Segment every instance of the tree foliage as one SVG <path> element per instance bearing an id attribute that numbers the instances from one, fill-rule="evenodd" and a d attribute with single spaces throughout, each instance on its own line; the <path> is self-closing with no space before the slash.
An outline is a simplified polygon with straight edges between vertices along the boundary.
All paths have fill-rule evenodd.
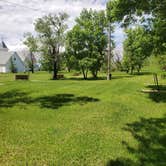
<path id="1" fill-rule="evenodd" d="M 124 42 L 124 51 L 123 64 L 126 71 L 129 72 L 130 70 L 131 74 L 132 74 L 134 70 L 137 70 L 139 73 L 143 66 L 144 62 L 151 54 L 153 45 L 151 36 L 145 29 L 141 27 L 138 27 L 134 29 L 129 29 L 126 31 L 127 37 L 125 41 Z"/>
<path id="2" fill-rule="evenodd" d="M 63 63 L 68 71 L 69 72 L 73 69 L 79 69 L 78 66 L 78 64 L 76 63 L 78 63 L 76 58 L 71 54 L 69 54 L 71 53 L 66 51 L 62 54 L 63 56 Z"/>
<path id="3" fill-rule="evenodd" d="M 154 17 L 152 18 L 157 18 L 164 19 L 166 16 L 166 1 L 164 0 L 128 0 L 130 1 L 122 0 L 110 0 L 107 4 L 107 8 L 109 15 L 109 17 L 116 21 L 124 23 L 124 25 L 128 25 L 139 19 L 142 17 L 140 16 L 150 15 Z M 139 16 L 141 17 L 136 17 Z"/>
<path id="4" fill-rule="evenodd" d="M 106 17 L 104 11 L 99 11 L 99 12 L 91 10 L 84 9 L 76 20 L 76 24 L 71 31 L 68 32 L 67 37 L 66 46 L 66 50 L 68 54 L 74 56 L 76 60 L 78 65 L 77 67 L 81 69 L 85 79 L 87 78 L 87 74 L 89 70 L 90 70 L 93 76 L 93 77 L 97 77 L 97 74 L 101 67 L 103 61 L 106 48 L 107 44 L 107 37 L 105 33 L 105 28 L 107 23 L 106 21 Z"/>
<path id="5" fill-rule="evenodd" d="M 166 71 L 166 55 L 161 55 L 159 59 L 159 64 L 162 70 Z"/>
<path id="6" fill-rule="evenodd" d="M 26 33 L 28 34 L 25 34 L 25 38 L 24 43 L 28 48 L 30 52 L 30 58 L 27 59 L 27 66 L 32 72 L 33 74 L 34 72 L 34 62 L 35 64 L 34 60 L 35 58 L 34 57 L 34 53 L 37 52 L 38 47 L 36 38 L 30 33 Z"/>
<path id="7" fill-rule="evenodd" d="M 126 26 L 130 25 L 139 21 L 140 24 L 146 24 L 146 26 L 151 32 L 152 37 L 153 35 L 153 52 L 156 54 L 160 54 L 166 51 L 166 46 L 165 48 L 166 40 L 166 32 L 165 34 L 166 26 L 166 0 L 127 0 L 129 1 L 123 0 L 110 0 L 107 5 L 107 9 L 109 17 L 109 18 L 122 24 L 122 26 Z"/>
<path id="8" fill-rule="evenodd" d="M 37 33 L 40 44 L 40 51 L 42 52 L 43 58 L 42 57 L 43 63 L 42 61 L 43 65 L 45 63 L 49 66 L 45 69 L 52 70 L 53 70 L 53 79 L 57 79 L 57 74 L 59 69 L 60 49 L 63 45 L 65 40 L 65 34 L 67 27 L 66 20 L 67 22 L 68 16 L 66 13 L 60 13 L 58 14 L 52 15 L 50 14 L 41 18 L 37 19 L 35 23 L 35 29 Z"/>

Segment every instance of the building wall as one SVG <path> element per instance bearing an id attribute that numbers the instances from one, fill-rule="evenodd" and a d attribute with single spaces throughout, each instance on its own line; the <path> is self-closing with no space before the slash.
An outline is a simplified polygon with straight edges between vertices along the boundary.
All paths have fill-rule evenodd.
<path id="1" fill-rule="evenodd" d="M 0 65 L 0 73 L 6 73 L 6 66 L 4 65 Z"/>
<path id="2" fill-rule="evenodd" d="M 24 72 L 25 70 L 25 66 L 21 59 L 20 58 L 17 54 L 18 53 L 13 53 L 13 54 L 9 60 L 6 65 L 6 72 L 11 72 L 11 67 L 10 69 L 11 63 L 11 59 L 14 64 L 17 72 Z"/>

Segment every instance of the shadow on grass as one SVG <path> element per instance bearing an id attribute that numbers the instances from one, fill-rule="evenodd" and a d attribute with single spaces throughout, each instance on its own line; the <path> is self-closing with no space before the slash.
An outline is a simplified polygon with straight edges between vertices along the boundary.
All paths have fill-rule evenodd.
<path id="1" fill-rule="evenodd" d="M 138 142 L 138 146 L 134 147 L 129 144 L 129 142 L 123 141 L 122 143 L 127 149 L 129 153 L 134 155 L 136 159 L 136 160 L 131 159 L 124 157 L 113 160 L 108 161 L 107 166 L 165 166 L 166 162 L 166 157 L 165 159 L 166 153 L 166 115 L 165 117 L 159 118 L 151 118 L 149 119 L 141 118 L 140 121 L 129 124 L 128 123 L 124 129 L 124 130 L 130 132 L 135 140 Z"/>
<path id="2" fill-rule="evenodd" d="M 117 158 L 116 160 L 112 160 L 108 161 L 109 162 L 105 165 L 108 166 L 138 166 L 138 165 L 135 164 L 138 164 L 133 161 L 129 159 L 123 158 Z M 140 166 L 142 165 L 139 165 L 139 166 Z"/>
<path id="3" fill-rule="evenodd" d="M 10 90 L 12 91 L 3 92 L 5 93 L 0 93 L 0 107 L 12 107 L 17 104 L 20 103 L 30 104 L 32 101 L 31 97 L 27 96 L 30 95 L 26 92 L 22 92 L 18 90 Z"/>
<path id="4" fill-rule="evenodd" d="M 139 73 L 137 72 L 132 75 L 140 76 L 149 75 L 153 75 L 153 73 L 151 72 L 147 72 L 143 71 L 145 72 L 141 72 Z"/>
<path id="5" fill-rule="evenodd" d="M 151 91 L 153 92 L 149 92 L 149 98 L 158 103 L 162 102 L 166 102 L 166 85 L 159 85 L 159 91 L 155 92 Z M 158 88 L 154 85 L 150 85 L 146 87 L 149 88 L 152 90 L 156 90 Z"/>
<path id="6" fill-rule="evenodd" d="M 113 74 L 112 79 L 120 79 L 127 78 L 131 78 L 139 76 L 150 75 L 154 74 L 150 72 L 141 72 L 139 73 L 128 74 L 130 73 L 126 74 L 128 73 L 124 73 L 124 75 L 116 75 L 114 76 Z"/>
<path id="7" fill-rule="evenodd" d="M 45 108 L 57 109 L 57 108 L 62 106 L 76 103 L 81 105 L 85 104 L 89 102 L 96 102 L 100 100 L 98 99 L 86 96 L 78 97 L 74 96 L 76 95 L 70 94 L 55 94 L 57 95 L 49 96 L 43 96 L 36 99 L 37 100 L 35 101 L 40 103 L 40 107 Z"/>
<path id="8" fill-rule="evenodd" d="M 136 76 L 134 75 L 120 75 L 114 76 L 113 74 L 112 79 L 119 79 L 128 78 L 132 78 Z"/>
<path id="9" fill-rule="evenodd" d="M 85 80 L 84 78 L 80 77 L 67 77 L 69 78 L 64 78 L 64 80 L 71 80 L 80 81 L 84 81 L 82 80 L 88 81 L 101 80 L 106 80 L 106 77 L 96 77 L 98 78 L 89 77 Z"/>
<path id="10" fill-rule="evenodd" d="M 85 80 L 84 78 L 80 77 L 76 77 L 64 78 L 64 80 L 70 80 L 83 81 L 81 80 L 90 81 L 104 80 L 108 80 L 107 79 L 106 75 L 105 77 L 96 77 L 98 78 L 89 77 Z M 135 75 L 113 75 L 112 78 L 112 80 L 117 79 L 130 78 L 135 77 Z"/>
<path id="11" fill-rule="evenodd" d="M 8 91 L 4 93 L 0 93 L 0 106 L 1 108 L 6 107 L 12 107 L 18 104 L 34 104 L 38 105 L 42 108 L 47 108 L 56 109 L 62 106 L 76 103 L 81 105 L 85 104 L 89 102 L 95 102 L 99 101 L 99 99 L 86 96 L 78 96 L 78 97 L 73 94 L 58 94 L 47 96 L 43 96 L 35 98 L 30 97 L 30 93 L 20 92 L 22 91 L 16 90 L 11 90 L 13 91 Z"/>

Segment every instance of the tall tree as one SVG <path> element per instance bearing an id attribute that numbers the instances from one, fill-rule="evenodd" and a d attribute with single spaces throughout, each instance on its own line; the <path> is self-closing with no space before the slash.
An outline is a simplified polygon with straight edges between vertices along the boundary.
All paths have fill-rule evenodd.
<path id="1" fill-rule="evenodd" d="M 126 69 L 126 71 L 131 71 L 131 73 L 132 75 L 134 70 L 135 70 L 139 73 L 146 59 L 151 55 L 153 43 L 151 42 L 152 38 L 150 34 L 148 34 L 148 33 L 145 29 L 141 27 L 138 27 L 134 29 L 130 29 L 126 31 L 127 37 L 125 41 L 124 42 L 124 55 L 123 60 L 124 66 Z"/>
<path id="2" fill-rule="evenodd" d="M 67 25 L 66 22 L 68 18 L 68 15 L 65 13 L 61 13 L 53 15 L 50 14 L 41 18 L 37 19 L 35 23 L 35 29 L 37 33 L 40 42 L 41 52 L 42 52 L 44 57 L 43 59 L 47 60 L 47 62 L 51 63 L 53 70 L 53 78 L 54 80 L 57 79 L 57 74 L 59 69 L 59 65 L 60 47 L 64 46 L 63 45 L 65 40 L 65 33 L 67 29 Z"/>
<path id="3" fill-rule="evenodd" d="M 110 80 L 111 78 L 111 62 L 113 57 L 113 53 L 114 43 L 112 39 L 112 33 L 114 32 L 114 28 L 113 23 L 114 25 L 115 21 L 114 17 L 111 16 L 110 11 L 111 9 L 112 11 L 112 8 L 109 2 L 108 4 L 107 2 L 106 7 L 106 12 L 107 26 L 108 42 L 107 58 L 107 80 Z"/>
<path id="4" fill-rule="evenodd" d="M 36 38 L 30 33 L 26 33 L 28 34 L 25 34 L 25 38 L 24 43 L 29 49 L 30 53 L 30 59 L 27 60 L 28 69 L 29 67 L 32 72 L 33 74 L 34 72 L 34 61 L 35 57 L 34 59 L 34 53 L 37 52 L 38 47 L 37 44 Z"/>
<path id="5" fill-rule="evenodd" d="M 91 10 L 84 9 L 76 20 L 76 24 L 71 31 L 68 32 L 66 46 L 66 51 L 72 55 L 77 59 L 78 63 L 77 63 L 82 71 L 85 80 L 87 77 L 87 73 L 89 69 L 94 77 L 97 77 L 97 74 L 101 67 L 103 60 L 107 44 L 107 37 L 105 33 L 104 32 L 106 25 L 106 17 L 104 11 L 99 11 L 99 12 Z"/>
<path id="6" fill-rule="evenodd" d="M 165 51 L 166 51 L 165 42 L 166 44 L 166 32 L 165 34 L 166 26 L 166 0 L 127 0 L 129 1 L 123 0 L 111 0 L 108 2 L 109 10 L 109 16 L 115 20 L 116 21 L 121 23 L 125 27 L 132 24 L 136 22 L 146 26 L 151 32 L 152 36 L 154 37 L 153 39 L 154 43 L 153 46 L 153 50 L 156 54 L 160 54 Z"/>

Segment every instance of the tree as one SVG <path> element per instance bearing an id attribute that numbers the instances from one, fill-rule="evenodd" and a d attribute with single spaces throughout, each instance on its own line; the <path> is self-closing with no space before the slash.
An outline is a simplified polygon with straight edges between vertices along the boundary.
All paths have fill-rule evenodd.
<path id="1" fill-rule="evenodd" d="M 65 13 L 60 13 L 58 14 L 52 15 L 50 14 L 41 18 L 37 19 L 35 23 L 35 29 L 37 33 L 40 44 L 40 49 L 43 55 L 43 63 L 47 62 L 49 66 L 49 70 L 50 69 L 53 70 L 53 78 L 54 80 L 57 79 L 57 74 L 59 69 L 60 47 L 62 47 L 64 43 L 65 39 L 65 31 L 67 30 L 67 26 L 66 22 L 68 18 L 68 15 Z M 50 68 L 50 65 L 51 66 L 53 67 Z"/>
<path id="2" fill-rule="evenodd" d="M 132 0 L 128 1 L 124 0 L 111 0 L 108 2 L 109 10 L 109 17 L 113 18 L 115 22 L 116 21 L 119 22 L 125 27 L 135 23 L 138 23 L 143 26 L 150 30 L 151 34 L 153 37 L 153 50 L 155 54 L 161 54 L 166 51 L 165 42 L 166 44 L 166 35 L 165 31 L 166 23 L 166 0 Z"/>
<path id="3" fill-rule="evenodd" d="M 116 70 L 122 71 L 122 56 L 120 52 L 121 51 L 116 50 L 118 51 L 115 50 L 114 52 L 114 56 L 113 63 L 115 67 L 115 71 Z"/>
<path id="4" fill-rule="evenodd" d="M 36 38 L 30 33 L 26 33 L 28 34 L 25 34 L 25 39 L 24 44 L 29 48 L 30 54 L 30 59 L 27 60 L 27 63 L 28 67 L 32 72 L 33 74 L 34 72 L 34 61 L 35 57 L 34 59 L 34 53 L 37 52 L 38 47 L 37 44 Z"/>
<path id="5" fill-rule="evenodd" d="M 126 70 L 131 72 L 132 75 L 133 73 L 134 69 L 135 70 L 139 73 L 141 69 L 143 66 L 145 60 L 151 55 L 152 51 L 153 43 L 151 43 L 152 38 L 151 37 L 151 36 L 144 28 L 140 27 L 136 27 L 135 29 L 129 29 L 126 31 L 127 37 L 127 38 L 124 42 L 124 58 L 123 60 L 124 68 L 126 68 Z"/>
<path id="6" fill-rule="evenodd" d="M 166 55 L 161 55 L 163 56 L 160 56 L 159 60 L 159 64 L 162 70 L 166 71 Z"/>
<path id="7" fill-rule="evenodd" d="M 76 24 L 71 31 L 68 32 L 66 44 L 66 50 L 70 55 L 74 56 L 83 74 L 85 79 L 89 70 L 90 70 L 92 74 L 96 79 L 97 75 L 97 74 L 100 69 L 103 62 L 105 52 L 107 44 L 107 37 L 105 33 L 104 32 L 106 25 L 106 17 L 104 11 L 99 11 L 99 12 L 91 10 L 84 9 L 76 20 Z M 83 62 L 86 62 L 84 66 Z"/>
<path id="8" fill-rule="evenodd" d="M 114 17 L 111 16 L 110 11 L 112 11 L 110 3 L 107 3 L 106 7 L 106 11 L 107 25 L 108 31 L 107 29 L 108 37 L 108 43 L 107 58 L 107 80 L 110 80 L 111 78 L 111 72 L 110 74 L 111 70 L 111 63 L 113 56 L 113 48 L 115 47 L 114 44 L 113 40 L 112 39 L 112 35 L 110 35 L 114 32 L 114 28 L 113 24 L 115 23 Z"/>
<path id="9" fill-rule="evenodd" d="M 69 73 L 71 70 L 72 69 L 76 69 L 78 65 L 77 62 L 76 58 L 71 54 L 69 54 L 71 53 L 66 51 L 63 53 L 63 57 L 65 65 Z"/>

